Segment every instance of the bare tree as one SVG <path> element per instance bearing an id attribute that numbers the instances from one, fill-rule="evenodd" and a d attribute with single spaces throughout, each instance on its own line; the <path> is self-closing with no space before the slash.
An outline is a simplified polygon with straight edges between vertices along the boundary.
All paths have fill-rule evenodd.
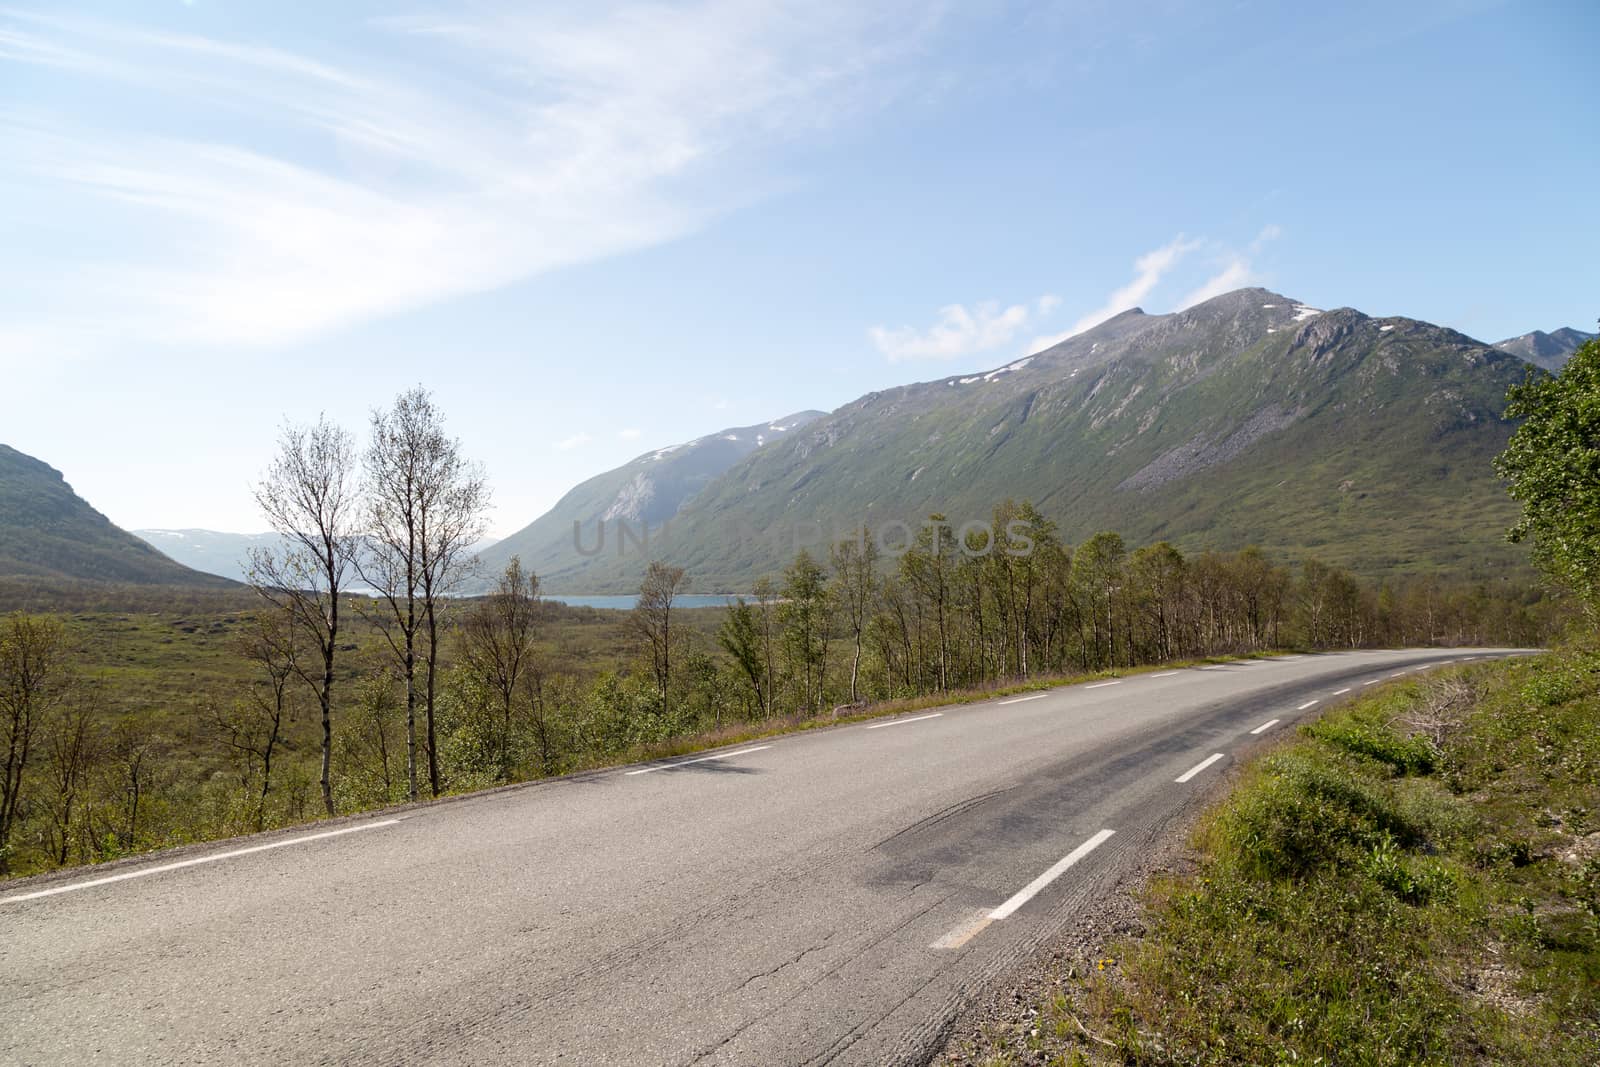
<path id="1" fill-rule="evenodd" d="M 257 612 L 238 641 L 239 652 L 258 669 L 258 677 L 231 712 L 218 712 L 215 721 L 223 743 L 243 756 L 253 765 L 260 764 L 260 788 L 257 798 L 255 828 L 259 831 L 265 827 L 266 808 L 271 785 L 273 759 L 284 739 L 284 732 L 293 713 L 292 685 L 301 675 L 297 629 L 287 615 L 278 611 Z"/>
<path id="2" fill-rule="evenodd" d="M 685 569 L 657 561 L 651 561 L 642 580 L 638 600 L 631 617 L 632 628 L 645 642 L 651 658 L 651 664 L 660 702 L 660 712 L 664 717 L 669 710 L 669 691 L 673 637 L 671 627 L 671 617 L 674 601 L 686 584 Z"/>
<path id="3" fill-rule="evenodd" d="M 9 873 L 10 840 L 22 806 L 27 769 L 38 729 L 65 696 L 70 678 L 65 658 L 66 640 L 64 628 L 54 619 L 18 613 L 0 619 L 0 741 L 5 745 L 5 762 L 0 782 L 0 874 Z"/>
<path id="4" fill-rule="evenodd" d="M 355 560 L 362 579 L 378 593 L 370 616 L 384 635 L 400 671 L 405 688 L 408 786 L 411 801 L 418 799 L 417 736 L 417 642 L 424 625 L 434 634 L 436 598 L 450 591 L 458 579 L 466 548 L 482 537 L 482 514 L 486 499 L 481 476 L 462 462 L 458 443 L 445 437 L 441 415 L 428 392 L 418 386 L 399 395 L 390 409 L 374 411 L 371 420 L 371 439 L 364 457 L 366 514 L 363 550 Z M 438 794 L 436 760 L 432 759 L 432 675 L 437 657 L 427 657 L 430 774 L 434 795 Z"/>
<path id="5" fill-rule="evenodd" d="M 52 794 L 49 798 L 48 813 L 51 825 L 52 858 L 57 865 L 64 866 L 68 863 L 74 842 L 80 843 L 80 855 L 88 851 L 82 847 L 82 824 L 86 819 L 79 803 L 92 770 L 101 755 L 102 738 L 97 719 L 97 691 L 80 689 L 80 698 L 71 702 L 45 726 L 44 737 Z"/>
<path id="6" fill-rule="evenodd" d="M 147 729 L 145 725 L 129 717 L 125 717 L 116 724 L 109 736 L 105 766 L 108 794 L 121 797 L 121 818 L 113 828 L 119 847 L 124 851 L 134 849 L 138 840 L 142 805 L 148 793 L 158 788 L 157 777 L 162 767 L 164 740 Z"/>
<path id="7" fill-rule="evenodd" d="M 510 746 L 518 692 L 529 684 L 533 663 L 538 611 L 538 577 L 531 571 L 524 572 L 519 557 L 514 556 L 500 577 L 495 592 L 475 603 L 463 620 L 460 633 L 462 658 L 467 668 L 496 698 L 498 710 L 496 763 L 503 777 L 509 776 L 511 759 Z M 536 685 L 527 694 L 533 700 L 541 696 Z"/>
<path id="8" fill-rule="evenodd" d="M 278 453 L 254 490 L 255 499 L 270 524 L 288 543 L 283 549 L 254 549 L 251 554 L 249 580 L 260 596 L 284 612 L 320 654 L 320 673 L 298 667 L 296 672 L 317 694 L 322 724 L 320 785 L 325 809 L 331 816 L 335 811 L 331 780 L 333 694 L 340 625 L 339 608 L 357 543 L 356 528 L 359 513 L 353 440 L 346 431 L 322 417 L 312 426 L 286 426 L 280 437 Z"/>
<path id="9" fill-rule="evenodd" d="M 436 798 L 441 790 L 436 731 L 436 699 L 442 620 L 447 600 L 472 573 L 475 560 L 469 550 L 484 537 L 490 493 L 482 467 L 464 458 L 459 440 L 445 436 L 442 417 L 429 394 L 419 386 L 397 398 L 390 426 L 405 425 L 409 449 L 414 450 L 419 481 L 415 503 L 415 575 L 424 635 L 426 745 L 431 793 Z"/>

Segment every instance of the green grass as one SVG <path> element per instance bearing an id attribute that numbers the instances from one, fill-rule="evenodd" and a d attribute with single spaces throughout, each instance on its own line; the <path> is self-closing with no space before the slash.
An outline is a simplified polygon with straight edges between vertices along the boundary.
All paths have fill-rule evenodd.
<path id="1" fill-rule="evenodd" d="M 1600 1061 L 1600 767 L 1600 653 L 1575 649 L 1533 659 L 1480 666 L 1385 689 L 1308 727 L 1248 767 L 1235 791 L 1202 821 L 1194 873 L 1161 881 L 1148 891 L 1144 935 L 1114 944 L 1093 966 L 1074 973 L 1025 1031 L 994 1035 L 990 1064 L 1593 1064 Z"/>

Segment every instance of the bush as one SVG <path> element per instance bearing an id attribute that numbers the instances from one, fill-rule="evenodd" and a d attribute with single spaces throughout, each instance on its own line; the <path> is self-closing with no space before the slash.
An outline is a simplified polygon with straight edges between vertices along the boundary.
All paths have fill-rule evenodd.
<path id="1" fill-rule="evenodd" d="M 1358 770 L 1313 750 L 1299 749 L 1268 759 L 1259 778 L 1238 793 L 1216 824 L 1223 855 L 1242 869 L 1267 877 L 1297 877 L 1322 866 L 1350 859 L 1388 838 L 1413 848 L 1457 832 L 1467 821 L 1446 799 L 1395 788 L 1392 784 L 1363 777 Z"/>
<path id="2" fill-rule="evenodd" d="M 1423 775 L 1431 773 L 1435 766 L 1435 752 L 1426 739 L 1417 735 L 1402 738 L 1384 726 L 1347 719 L 1314 724 L 1306 729 L 1311 735 L 1345 751 L 1376 760 L 1388 766 L 1393 773 L 1405 775 Z"/>

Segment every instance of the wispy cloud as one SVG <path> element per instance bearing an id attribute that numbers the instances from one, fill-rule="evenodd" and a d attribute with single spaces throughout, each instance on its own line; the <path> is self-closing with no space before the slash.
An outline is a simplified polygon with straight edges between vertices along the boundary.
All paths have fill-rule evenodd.
<path id="1" fill-rule="evenodd" d="M 629 0 L 611 4 L 474 6 L 449 15 L 394 18 L 361 24 L 343 51 L 300 51 L 43 12 L 0 11 L 0 65 L 39 88 L 0 108 L 0 181 L 13 205 L 53 209 L 50 270 L 0 254 L 0 287 L 11 293 L 11 350 L 87 319 L 117 339 L 186 344 L 273 344 L 515 281 L 535 273 L 657 243 L 691 231 L 739 198 L 724 188 L 730 171 L 759 166 L 761 146 L 814 133 L 862 106 L 862 86 L 913 47 L 927 17 L 910 4 L 866 12 L 847 2 L 750 4 L 718 0 L 668 7 Z"/>
<path id="2" fill-rule="evenodd" d="M 1028 352 L 1036 352 L 1059 343 L 1143 302 L 1170 271 L 1189 253 L 1200 247 L 1200 242 L 1180 234 L 1168 243 L 1135 259 L 1133 280 L 1113 291 L 1102 305 L 1077 320 L 1068 330 L 1055 334 L 1036 337 L 1028 347 Z"/>
<path id="3" fill-rule="evenodd" d="M 1031 305 L 1017 304 L 1005 307 L 993 301 L 972 306 L 953 304 L 939 309 L 935 323 L 924 331 L 911 327 L 890 328 L 875 326 L 867 331 L 875 346 L 893 362 L 921 359 L 946 360 L 991 350 L 1007 344 L 1025 327 L 1050 313 L 1059 303 L 1058 297 L 1046 294 Z"/>
<path id="4" fill-rule="evenodd" d="M 635 428 L 625 428 L 618 431 L 617 435 L 619 439 L 627 441 L 638 440 L 642 435 L 642 430 Z"/>
<path id="5" fill-rule="evenodd" d="M 554 447 L 559 451 L 570 451 L 592 442 L 592 436 L 584 431 L 555 442 Z"/>
<path id="6" fill-rule="evenodd" d="M 1267 244 L 1281 236 L 1282 228 L 1272 223 L 1261 230 L 1244 252 L 1226 251 L 1223 256 L 1223 265 L 1200 285 L 1187 293 L 1178 301 L 1176 308 L 1181 309 L 1190 307 L 1230 291 L 1257 283 L 1261 280 L 1253 267 L 1254 260 Z"/>

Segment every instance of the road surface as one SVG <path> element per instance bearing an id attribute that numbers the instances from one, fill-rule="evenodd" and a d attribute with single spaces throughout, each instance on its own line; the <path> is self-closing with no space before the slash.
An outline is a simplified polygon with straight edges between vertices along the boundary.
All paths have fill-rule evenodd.
<path id="1" fill-rule="evenodd" d="M 1510 654 L 1510 650 L 1416 650 L 1314 655 L 1151 673 L 772 739 L 673 761 L 627 767 L 293 832 L 246 838 L 0 889 L 0 1063 L 267 1063 L 856 1064 L 920 1063 L 936 1050 L 957 1012 L 991 980 L 1098 899 L 1248 747 L 1374 684 L 1445 662 Z"/>

